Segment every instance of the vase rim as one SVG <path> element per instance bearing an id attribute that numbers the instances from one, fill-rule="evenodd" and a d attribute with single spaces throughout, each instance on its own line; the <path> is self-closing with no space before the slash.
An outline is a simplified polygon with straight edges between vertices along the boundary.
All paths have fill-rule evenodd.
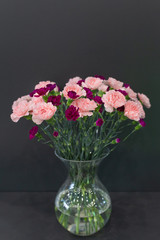
<path id="1" fill-rule="evenodd" d="M 90 160 L 83 160 L 85 161 L 78 160 L 66 159 L 58 155 L 58 154 L 56 150 L 54 151 L 56 156 L 57 157 L 62 160 L 70 162 L 83 162 L 84 163 L 89 162 L 87 163 L 91 162 L 89 163 L 94 162 L 101 161 L 102 160 L 108 156 L 110 152 L 108 148 L 108 152 L 102 157 L 96 159 Z"/>

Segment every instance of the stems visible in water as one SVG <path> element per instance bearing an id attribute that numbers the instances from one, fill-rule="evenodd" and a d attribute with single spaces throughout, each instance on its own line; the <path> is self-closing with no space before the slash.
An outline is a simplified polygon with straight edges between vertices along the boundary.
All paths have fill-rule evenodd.
<path id="1" fill-rule="evenodd" d="M 78 206 L 77 211 L 77 215 L 75 219 L 76 227 L 76 234 L 79 234 L 79 230 L 80 216 L 80 206 Z"/>
<path id="2" fill-rule="evenodd" d="M 96 166 L 94 162 L 87 163 L 81 162 L 70 162 L 69 173 L 73 188 L 69 188 L 67 195 L 65 194 L 60 197 L 59 202 L 62 203 L 62 209 L 60 208 L 58 209 L 61 213 L 58 220 L 66 229 L 75 229 L 75 234 L 80 235 L 89 235 L 97 231 L 103 227 L 105 223 L 104 218 L 100 215 L 102 214 L 99 209 L 99 201 L 97 193 L 96 194 L 97 189 L 95 184 L 96 170 Z M 63 197 L 66 202 L 66 196 L 70 201 L 64 203 L 68 205 L 67 209 L 63 209 Z M 69 217 L 74 218 L 73 224 L 70 223 L 72 222 Z"/>

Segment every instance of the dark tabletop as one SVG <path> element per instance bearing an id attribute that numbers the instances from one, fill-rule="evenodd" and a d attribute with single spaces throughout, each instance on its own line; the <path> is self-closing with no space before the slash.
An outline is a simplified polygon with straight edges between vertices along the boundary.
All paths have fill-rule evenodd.
<path id="1" fill-rule="evenodd" d="M 46 192 L 18 192 L 20 193 L 12 192 L 0 192 L 0 240 L 66 240 L 75 239 L 118 240 L 160 240 L 160 193 L 156 192 L 145 192 L 141 193 L 137 192 L 131 193 L 125 193 L 121 192 L 117 193 L 111 192 L 112 206 L 113 207 L 111 219 L 107 225 L 99 232 L 89 237 L 78 237 L 69 233 L 57 222 L 54 211 L 54 201 L 56 193 Z"/>

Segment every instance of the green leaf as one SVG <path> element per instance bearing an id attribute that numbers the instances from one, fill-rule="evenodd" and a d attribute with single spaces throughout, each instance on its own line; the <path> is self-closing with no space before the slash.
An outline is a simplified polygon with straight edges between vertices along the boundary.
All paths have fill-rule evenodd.
<path id="1" fill-rule="evenodd" d="M 60 95 L 60 93 L 53 90 L 49 92 L 48 96 L 55 96 Z"/>
<path id="2" fill-rule="evenodd" d="M 129 100 L 130 99 L 128 95 L 124 97 L 127 99 L 125 100 Z"/>
<path id="3" fill-rule="evenodd" d="M 48 100 L 48 96 L 46 94 L 44 97 L 43 95 L 43 99 L 46 103 Z"/>
<path id="4" fill-rule="evenodd" d="M 92 91 L 93 95 L 96 95 L 97 91 L 97 89 L 93 90 Z"/>
<path id="5" fill-rule="evenodd" d="M 122 112 L 121 119 L 122 120 L 126 120 L 129 119 L 125 116 L 124 115 Z"/>
<path id="6" fill-rule="evenodd" d="M 32 120 L 32 115 L 27 115 L 29 116 L 25 116 L 23 117 L 27 120 Z"/>
<path id="7" fill-rule="evenodd" d="M 102 94 L 106 94 L 102 91 L 98 91 L 97 95 L 101 97 L 104 95 Z"/>
<path id="8" fill-rule="evenodd" d="M 70 106 L 73 101 L 73 99 L 68 99 L 67 102 L 67 106 Z"/>
<path id="9" fill-rule="evenodd" d="M 99 105 L 95 110 L 95 112 L 99 112 L 99 111 L 101 107 L 101 105 Z"/>

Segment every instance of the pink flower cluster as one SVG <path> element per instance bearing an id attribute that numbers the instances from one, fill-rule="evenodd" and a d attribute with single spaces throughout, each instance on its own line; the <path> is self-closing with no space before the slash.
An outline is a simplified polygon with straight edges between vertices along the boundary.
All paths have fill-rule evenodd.
<path id="1" fill-rule="evenodd" d="M 96 75 L 95 77 L 90 76 L 85 79 L 81 79 L 80 77 L 71 78 L 60 93 L 59 89 L 55 83 L 50 81 L 42 81 L 37 84 L 34 91 L 30 94 L 17 99 L 12 106 L 13 111 L 11 115 L 11 119 L 16 123 L 22 117 L 30 115 L 32 116 L 32 121 L 38 125 L 42 123 L 45 120 L 51 119 L 59 108 L 61 106 L 67 102 L 68 109 L 65 111 L 64 116 L 70 121 L 75 121 L 79 118 L 82 118 L 86 116 L 92 116 L 95 110 L 101 113 L 103 110 L 109 113 L 116 111 L 123 111 L 125 116 L 131 120 L 140 121 L 145 118 L 145 114 L 143 106 L 150 108 L 151 106 L 149 98 L 145 94 L 139 93 L 134 92 L 129 85 L 110 77 L 109 77 L 107 81 L 104 77 Z M 61 105 L 61 99 L 63 95 L 63 99 L 64 103 Z M 45 98 L 48 101 L 44 101 Z"/>
<path id="2" fill-rule="evenodd" d="M 18 122 L 20 118 L 25 116 L 32 115 L 32 121 L 38 125 L 42 123 L 44 120 L 48 120 L 53 117 L 57 109 L 58 108 L 51 103 L 52 102 L 47 102 L 47 103 L 44 101 L 42 96 L 36 97 L 36 96 L 31 97 L 28 95 L 19 98 L 15 101 L 14 102 L 12 106 L 13 114 L 12 112 L 11 117 L 12 121 L 17 122 Z M 40 83 L 35 86 L 35 89 L 42 88 L 46 87 L 48 84 L 56 84 L 53 82 L 48 81 L 44 81 L 42 82 L 38 82 Z M 55 91 L 58 91 L 58 87 L 57 88 L 56 86 Z"/>
<path id="3" fill-rule="evenodd" d="M 71 104 L 76 107 L 79 111 L 80 117 L 89 116 L 93 115 L 93 111 L 97 108 L 97 104 L 104 104 L 105 111 L 110 113 L 116 110 L 124 108 L 124 116 L 125 116 L 132 120 L 139 121 L 145 117 L 145 113 L 143 109 L 143 105 L 148 108 L 152 107 L 151 106 L 149 98 L 146 95 L 134 92 L 129 85 L 110 77 L 106 80 L 100 76 L 96 76 L 94 77 L 87 77 L 84 81 L 79 77 L 72 78 L 66 85 L 62 93 L 67 100 L 71 98 L 75 100 Z M 95 90 L 103 92 L 102 97 L 97 103 L 96 99 L 98 96 L 94 96 L 93 93 Z M 75 99 L 72 97 L 74 92 Z M 72 90 L 72 96 L 71 92 Z"/>

